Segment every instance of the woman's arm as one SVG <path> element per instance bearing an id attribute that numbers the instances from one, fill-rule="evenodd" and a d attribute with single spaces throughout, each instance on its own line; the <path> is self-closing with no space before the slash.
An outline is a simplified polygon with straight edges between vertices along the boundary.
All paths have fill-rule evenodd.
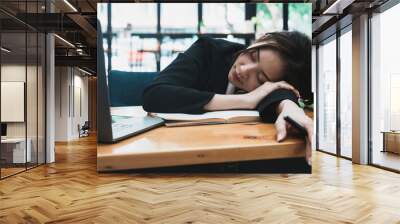
<path id="1" fill-rule="evenodd" d="M 215 94 L 208 104 L 204 105 L 204 109 L 210 111 L 218 110 L 241 109 L 255 109 L 260 102 L 272 92 L 278 89 L 285 89 L 290 90 L 298 96 L 300 95 L 297 90 L 289 84 L 284 81 L 278 82 L 266 82 L 254 90 L 250 92 L 245 94 L 233 95 L 229 95 Z"/>
<path id="2" fill-rule="evenodd" d="M 284 119 L 285 116 L 289 116 L 301 125 L 307 130 L 306 143 L 306 159 L 309 165 L 311 165 L 312 148 L 311 148 L 313 136 L 313 120 L 305 114 L 302 108 L 298 107 L 297 104 L 290 100 L 282 100 L 278 105 L 276 109 L 276 113 L 279 114 L 277 119 L 275 125 L 277 132 L 277 141 L 281 141 L 285 139 L 289 130 L 289 132 L 292 130 L 290 126 Z"/>
<path id="3" fill-rule="evenodd" d="M 246 95 L 246 94 L 231 95 L 215 94 L 211 100 L 204 106 L 204 109 L 208 111 L 224 110 L 237 109 L 255 109 L 253 108 L 251 103 L 248 99 Z"/>

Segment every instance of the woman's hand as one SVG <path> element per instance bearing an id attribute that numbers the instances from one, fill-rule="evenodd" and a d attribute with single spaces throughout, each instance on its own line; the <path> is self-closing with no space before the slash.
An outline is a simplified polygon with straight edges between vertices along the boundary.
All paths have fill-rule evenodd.
<path id="1" fill-rule="evenodd" d="M 292 91 L 297 95 L 295 96 L 300 97 L 299 91 L 293 87 L 293 86 L 288 83 L 284 81 L 280 81 L 278 82 L 266 82 L 261 85 L 257 88 L 250 92 L 249 93 L 243 94 L 244 100 L 247 104 L 247 108 L 251 109 L 255 109 L 261 100 L 272 92 L 280 88 L 290 90 Z"/>
<path id="2" fill-rule="evenodd" d="M 293 102 L 289 100 L 283 100 L 279 105 L 277 110 L 279 114 L 277 119 L 275 125 L 277 132 L 277 141 L 283 141 L 286 137 L 288 132 L 295 131 L 293 127 L 288 123 L 284 120 L 284 116 L 289 116 L 305 128 L 307 132 L 306 141 L 306 159 L 307 163 L 311 166 L 312 145 L 313 133 L 313 120 L 304 113 L 304 111 Z"/>

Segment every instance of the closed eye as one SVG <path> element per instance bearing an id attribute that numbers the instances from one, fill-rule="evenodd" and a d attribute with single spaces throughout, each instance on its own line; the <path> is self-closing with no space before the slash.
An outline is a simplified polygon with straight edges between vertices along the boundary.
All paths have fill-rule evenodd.
<path id="1" fill-rule="evenodd" d="M 271 81 L 267 75 L 262 71 L 260 71 L 257 76 L 259 82 L 261 83 L 268 82 L 266 81 L 271 82 Z M 256 51 L 250 53 L 250 56 L 253 61 L 259 63 L 260 59 L 260 53 L 258 48 Z"/>
<path id="2" fill-rule="evenodd" d="M 258 62 L 257 57 L 257 52 L 255 51 L 250 53 L 250 57 L 253 62 Z"/>

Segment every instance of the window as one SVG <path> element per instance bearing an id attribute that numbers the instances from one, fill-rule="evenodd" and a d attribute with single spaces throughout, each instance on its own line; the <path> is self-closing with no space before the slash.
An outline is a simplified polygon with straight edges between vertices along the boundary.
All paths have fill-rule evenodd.
<path id="1" fill-rule="evenodd" d="M 128 54 L 128 64 L 129 68 L 125 71 L 140 72 L 151 72 L 157 70 L 157 65 L 156 60 L 157 62 L 158 46 L 158 42 L 156 38 L 141 38 L 138 36 L 132 36 L 130 40 L 130 46 Z"/>
<path id="2" fill-rule="evenodd" d="M 336 134 L 337 130 L 336 125 L 336 40 L 334 35 L 328 42 L 321 44 L 318 49 L 318 122 L 318 149 L 332 153 L 336 153 Z"/>
<path id="3" fill-rule="evenodd" d="M 277 31 L 281 31 L 283 28 L 283 4 L 281 3 L 258 3 L 257 6 L 257 19 L 256 23 L 257 29 L 257 33 L 264 33 Z"/>
<path id="4" fill-rule="evenodd" d="M 250 34 L 246 33 L 248 23 L 245 19 L 246 3 L 207 3 L 203 4 L 195 3 L 167 3 L 163 4 L 149 3 L 128 3 L 124 4 L 120 3 L 99 3 L 98 18 L 101 23 L 103 35 L 103 45 L 105 57 L 110 60 L 105 60 L 107 70 L 118 70 L 136 72 L 149 72 L 160 71 L 176 58 L 177 54 L 186 50 L 202 33 L 206 33 L 212 37 L 225 39 L 244 44 L 249 44 L 254 38 L 254 34 Z M 107 28 L 111 29 L 111 46 L 107 41 Z M 199 18 L 198 14 L 199 10 L 203 13 Z M 111 20 L 111 24 L 108 24 L 108 16 Z M 111 8 L 111 14 L 107 14 Z M 109 53 L 111 58 L 107 58 Z M 159 20 L 161 24 L 157 24 Z"/>
<path id="5" fill-rule="evenodd" d="M 191 46 L 197 39 L 196 35 L 192 38 L 176 38 L 172 39 L 171 37 L 167 36 L 166 36 L 162 39 L 161 50 L 161 70 L 162 70 L 172 62 L 177 56 L 180 52 L 183 52 Z"/>
<path id="6" fill-rule="evenodd" d="M 351 29 L 340 37 L 340 122 L 340 140 L 341 144 L 340 149 L 343 156 L 350 158 L 352 157 L 352 34 Z"/>
<path id="7" fill-rule="evenodd" d="M 190 33 L 197 32 L 198 17 L 197 10 L 197 3 L 168 3 L 166 4 L 161 4 L 161 32 L 172 33 Z M 150 18 L 148 15 L 141 18 Z M 180 16 L 175 16 L 178 12 Z"/>
<path id="8" fill-rule="evenodd" d="M 98 3 L 97 11 L 98 9 L 97 17 L 101 25 L 101 28 L 103 33 L 107 31 L 107 26 L 108 10 L 108 4 L 106 3 Z"/>
<path id="9" fill-rule="evenodd" d="M 46 56 L 45 47 L 46 39 L 44 34 L 37 30 L 24 26 L 13 26 L 14 19 L 0 12 L 0 17 L 11 22 L 9 23 L 2 23 L 0 31 L 0 71 L 0 82 L 1 102 L 0 106 L 2 127 L 6 127 L 1 134 L 8 140 L 8 143 L 1 142 L 0 146 L 0 179 L 37 166 L 45 162 L 45 71 L 45 60 Z M 19 5 L 21 14 L 26 13 L 38 13 L 42 12 L 41 6 L 45 2 L 38 1 L 28 3 L 20 2 Z M 12 95 L 15 96 L 15 101 L 5 101 L 3 97 Z M 16 110 L 10 110 L 10 106 L 15 106 Z M 14 116 L 17 114 L 22 116 Z"/>
<path id="10" fill-rule="evenodd" d="M 312 9 L 311 11 L 312 4 L 310 3 L 307 4 L 303 3 L 289 3 L 289 7 L 288 12 L 289 10 L 288 21 L 288 26 L 290 31 L 296 30 L 300 32 L 302 32 L 306 34 L 311 38 L 311 25 Z"/>
<path id="11" fill-rule="evenodd" d="M 399 4 L 379 14 L 374 14 L 371 20 L 372 37 L 371 38 L 372 42 L 371 57 L 372 61 L 371 84 L 371 97 L 370 102 L 371 106 L 370 117 L 372 123 L 370 127 L 372 146 L 372 163 L 378 165 L 398 170 L 400 170 L 400 155 L 391 152 L 394 150 L 386 144 L 395 143 L 395 149 L 399 148 L 400 138 L 400 134 L 396 135 L 388 135 L 384 136 L 383 132 L 400 131 L 400 107 L 399 103 L 400 89 L 400 65 L 398 61 L 398 52 L 400 52 L 400 46 L 397 41 L 400 39 L 400 34 L 396 28 L 400 19 L 400 6 Z M 393 139 L 386 139 L 383 137 L 389 137 Z"/>
<path id="12" fill-rule="evenodd" d="M 203 16 L 202 33 L 243 33 L 246 31 L 245 22 L 245 3 L 206 3 L 202 5 L 203 9 Z"/>
<path id="13" fill-rule="evenodd" d="M 111 9 L 112 15 L 124 15 L 122 16 L 111 16 L 111 23 L 113 32 L 120 33 L 129 33 L 133 32 L 138 33 L 153 33 L 157 32 L 157 3 L 134 3 L 136 4 L 128 3 L 108 4 L 111 5 Z"/>

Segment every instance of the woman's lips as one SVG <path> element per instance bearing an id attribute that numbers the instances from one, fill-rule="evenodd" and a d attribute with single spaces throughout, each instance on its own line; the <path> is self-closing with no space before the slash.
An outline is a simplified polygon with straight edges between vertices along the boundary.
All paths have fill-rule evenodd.
<path id="1" fill-rule="evenodd" d="M 235 80 L 241 83 L 242 83 L 241 78 L 235 70 L 233 72 L 233 76 Z"/>

